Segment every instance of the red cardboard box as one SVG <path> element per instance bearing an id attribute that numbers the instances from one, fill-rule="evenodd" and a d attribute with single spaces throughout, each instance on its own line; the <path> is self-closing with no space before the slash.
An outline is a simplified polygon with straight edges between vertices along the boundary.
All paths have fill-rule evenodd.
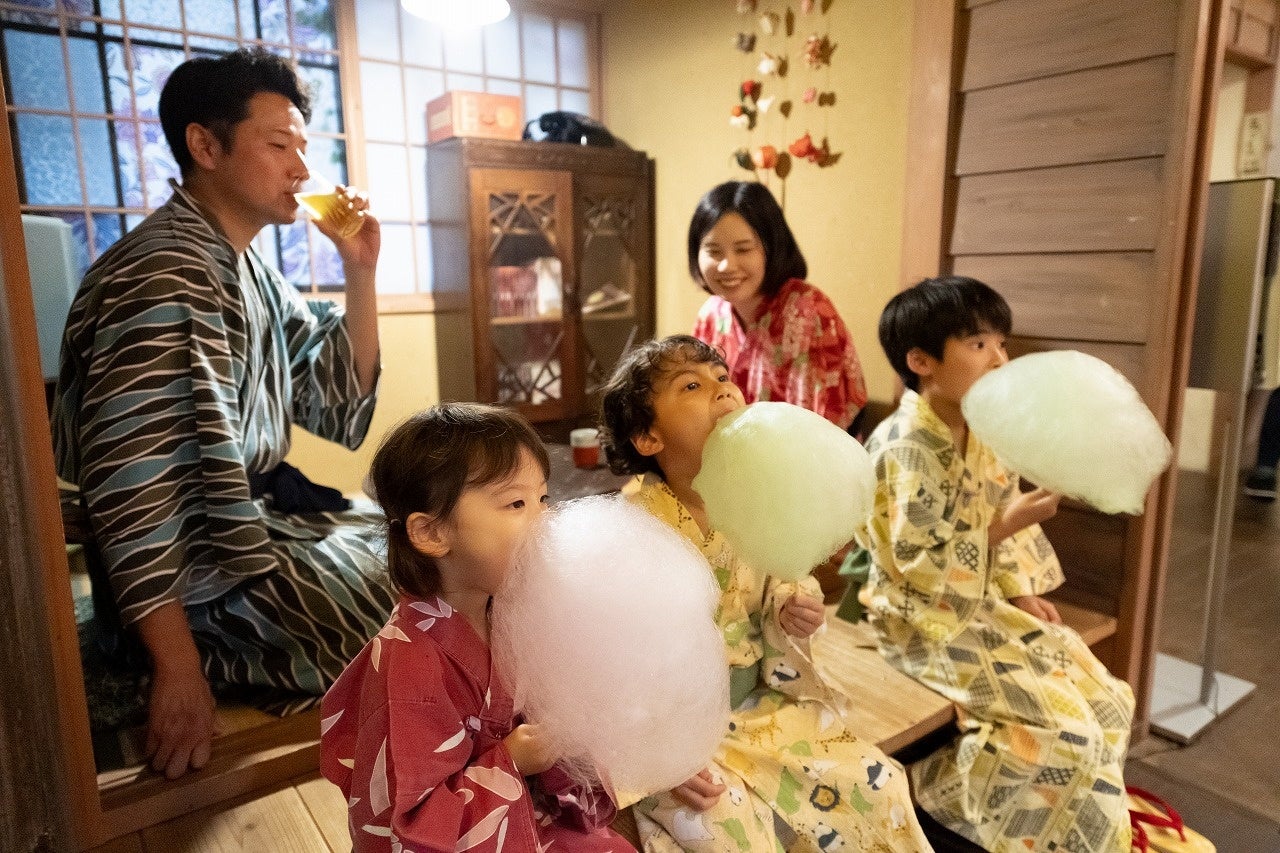
<path id="1" fill-rule="evenodd" d="M 426 108 L 427 138 L 429 143 L 452 137 L 478 137 L 520 140 L 523 128 L 521 99 L 517 96 L 455 90 L 429 101 Z"/>

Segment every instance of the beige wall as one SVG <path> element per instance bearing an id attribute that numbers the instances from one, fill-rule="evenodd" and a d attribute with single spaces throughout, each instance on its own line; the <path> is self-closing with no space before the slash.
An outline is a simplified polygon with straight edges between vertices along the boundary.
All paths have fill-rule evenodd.
<path id="1" fill-rule="evenodd" d="M 660 335 L 689 330 L 703 296 L 688 277 L 684 245 L 688 219 L 700 195 L 719 181 L 752 177 L 730 161 L 730 151 L 743 144 L 772 144 L 780 150 L 808 129 L 818 140 L 826 134 L 840 160 L 827 169 L 798 162 L 785 184 L 772 174 L 767 181 L 784 203 L 789 221 L 810 264 L 810 280 L 829 294 L 852 331 L 865 367 L 872 396 L 887 401 L 893 394 L 893 376 L 874 335 L 879 311 L 895 291 L 898 277 L 905 165 L 907 96 L 910 68 L 911 11 L 905 0 L 862 0 L 833 6 L 829 16 L 797 17 L 795 32 L 787 44 L 792 69 L 785 80 L 766 80 L 766 93 L 790 94 L 796 104 L 789 121 L 776 113 L 765 116 L 752 135 L 727 125 L 728 112 L 742 78 L 755 77 L 755 61 L 732 48 L 733 36 L 756 20 L 734 14 L 732 2 L 707 3 L 684 0 L 616 0 L 603 9 L 603 104 L 605 121 L 618 136 L 655 159 L 657 176 L 657 324 Z M 348 491 L 358 490 L 374 450 L 388 426 L 439 399 L 433 316 L 384 314 L 380 323 L 384 370 L 378 409 L 366 444 L 355 454 L 296 429 L 290 460 L 318 482 Z M 799 94 L 808 83 L 799 52 L 805 36 L 827 24 L 835 49 L 831 68 L 814 76 L 819 88 L 836 92 L 836 105 L 818 110 L 799 104 Z"/>
<path id="2" fill-rule="evenodd" d="M 897 287 L 905 174 L 906 119 L 910 66 L 911 10 L 906 0 L 866 0 L 832 4 L 829 15 L 797 16 L 788 79 L 765 79 L 765 93 L 790 94 L 796 103 L 789 121 L 769 113 L 750 135 L 727 124 L 740 80 L 757 76 L 754 62 L 732 47 L 736 32 L 754 26 L 755 16 L 738 16 L 730 0 L 714 3 L 683 0 L 617 0 L 604 10 L 604 119 L 614 133 L 656 159 L 657 281 L 657 327 L 660 335 L 688 331 L 704 296 L 688 278 L 685 246 L 687 223 L 700 195 L 719 181 L 752 177 L 730 161 L 730 152 L 743 144 L 772 144 L 780 150 L 808 129 L 818 140 L 825 132 L 840 160 L 821 170 L 804 161 L 796 164 L 785 185 L 772 174 L 767 181 L 784 203 L 789 221 L 810 264 L 810 280 L 829 294 L 850 327 L 867 372 L 872 397 L 888 400 L 893 394 L 893 376 L 874 335 L 879 312 Z M 836 92 L 836 105 L 818 110 L 798 102 L 808 76 L 798 55 L 805 36 L 826 24 L 836 47 L 831 68 L 815 75 L 820 87 Z"/>
<path id="3" fill-rule="evenodd" d="M 1244 113 L 1245 91 L 1249 70 L 1231 62 L 1224 62 L 1215 108 L 1210 174 L 1210 181 L 1230 180 L 1237 177 L 1237 163 L 1240 130 Z"/>
<path id="4" fill-rule="evenodd" d="M 404 418 L 438 400 L 434 316 L 427 314 L 390 314 L 381 316 L 379 325 L 383 367 L 378 405 L 368 436 L 360 449 L 354 452 L 295 428 L 292 433 L 293 445 L 287 461 L 301 469 L 316 482 L 337 488 L 348 493 L 361 490 L 361 483 L 380 440 L 388 428 Z"/>

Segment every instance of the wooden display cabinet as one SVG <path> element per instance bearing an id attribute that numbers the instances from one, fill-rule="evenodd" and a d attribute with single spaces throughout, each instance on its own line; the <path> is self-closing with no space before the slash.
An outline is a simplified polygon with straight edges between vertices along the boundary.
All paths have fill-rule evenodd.
<path id="1" fill-rule="evenodd" d="M 643 152 L 557 143 L 450 138 L 427 148 L 427 177 L 437 318 L 437 344 L 441 400 L 475 400 L 515 407 L 551 438 L 578 424 L 594 422 L 600 390 L 624 351 L 654 334 L 653 163 Z"/>

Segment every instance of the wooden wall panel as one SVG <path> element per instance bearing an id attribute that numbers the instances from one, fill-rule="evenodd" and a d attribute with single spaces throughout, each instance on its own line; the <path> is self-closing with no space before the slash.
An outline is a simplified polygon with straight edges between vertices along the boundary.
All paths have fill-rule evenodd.
<path id="1" fill-rule="evenodd" d="M 1221 29 L 1226 0 L 916 0 L 916 45 L 954 44 L 950 101 L 940 91 L 936 73 L 946 59 L 916 50 L 913 99 L 928 93 L 948 120 L 910 114 L 908 197 L 904 246 L 905 284 L 928 272 L 905 263 L 941 251 L 937 271 L 965 273 L 993 282 L 1015 310 L 1011 355 L 1050 349 L 1077 349 L 1107 360 L 1139 388 L 1160 424 L 1176 437 L 1202 224 L 1217 72 L 1224 51 Z M 1175 477 L 1166 475 L 1151 493 L 1143 517 L 1105 517 L 1079 504 L 1067 505 L 1047 528 L 1067 567 L 1065 599 L 1117 617 L 1117 631 L 1103 661 L 1135 688 L 1138 702 L 1135 735 L 1145 727 Z M 937 248 L 927 242 L 937 234 L 935 208 L 927 205 L 929 191 L 941 198 L 943 231 Z M 946 131 L 948 147 L 938 152 L 939 127 Z M 945 179 L 931 180 L 941 166 Z"/>
<path id="2" fill-rule="evenodd" d="M 1110 364 L 1141 392 L 1147 377 L 1144 345 L 1106 343 L 1058 338 L 1023 336 L 1019 334 L 1019 317 L 1014 314 L 1014 334 L 1007 343 L 1009 357 L 1013 358 L 1030 353 L 1058 350 L 1077 350 L 1096 357 Z"/>
<path id="3" fill-rule="evenodd" d="M 1060 559 L 1067 582 L 1058 594 L 1071 603 L 1113 616 L 1119 613 L 1120 588 L 1125 574 L 1125 540 L 1130 516 L 1105 515 L 1091 509 L 1063 504 L 1057 515 L 1042 525 Z"/>
<path id="4" fill-rule="evenodd" d="M 955 259 L 953 272 L 979 279 L 997 289 L 1011 304 L 1016 332 L 1033 337 L 1062 337 L 1082 340 L 1134 343 L 1146 342 L 1150 324 L 1147 296 L 1154 283 L 1154 258 L 1150 252 L 960 256 Z"/>
<path id="5" fill-rule="evenodd" d="M 1166 188 L 1162 171 L 1163 157 L 1116 162 L 1066 166 L 1019 172 L 962 177 L 958 182 L 954 230 L 950 249 L 953 255 L 1043 252 L 1151 250 L 1155 247 L 1160 208 Z"/>
<path id="6" fill-rule="evenodd" d="M 961 114 L 956 171 L 957 175 L 1162 155 L 1168 142 L 1168 106 L 1173 68 L 1172 56 L 1161 57 L 980 90 L 965 94 Z"/>
<path id="7" fill-rule="evenodd" d="M 915 26 L 912 45 L 913 82 L 908 102 L 908 122 L 911 129 L 911 179 L 907 183 L 904 200 L 905 213 L 901 257 L 900 284 L 906 287 L 926 277 L 937 275 L 943 265 L 943 255 L 951 225 L 951 154 L 958 125 L 953 120 L 957 98 L 953 92 L 953 81 L 958 73 L 960 52 L 957 47 L 955 0 L 913 0 L 913 20 L 928 24 Z"/>
<path id="8" fill-rule="evenodd" d="M 968 40 L 961 85 L 963 91 L 1134 60 L 1174 52 L 1179 20 L 1178 0 L 1004 0 L 974 8 L 969 15 Z"/>

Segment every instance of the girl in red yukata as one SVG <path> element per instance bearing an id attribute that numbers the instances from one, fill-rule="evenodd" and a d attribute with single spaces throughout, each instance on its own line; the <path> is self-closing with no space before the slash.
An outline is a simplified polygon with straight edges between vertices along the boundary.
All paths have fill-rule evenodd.
<path id="1" fill-rule="evenodd" d="M 616 807 L 607 791 L 573 784 L 549 752 L 539 726 L 516 719 L 511 696 L 492 665 L 488 643 L 490 598 L 503 583 L 522 537 L 546 507 L 547 454 L 537 435 L 516 412 L 473 404 L 443 404 L 416 415 L 393 430 L 376 453 L 370 474 L 373 491 L 387 518 L 387 552 L 390 580 L 401 596 L 387 623 L 350 664 L 322 700 L 321 769 L 347 796 L 354 851 L 504 851 L 633 851 L 634 847 L 608 828 Z"/>

